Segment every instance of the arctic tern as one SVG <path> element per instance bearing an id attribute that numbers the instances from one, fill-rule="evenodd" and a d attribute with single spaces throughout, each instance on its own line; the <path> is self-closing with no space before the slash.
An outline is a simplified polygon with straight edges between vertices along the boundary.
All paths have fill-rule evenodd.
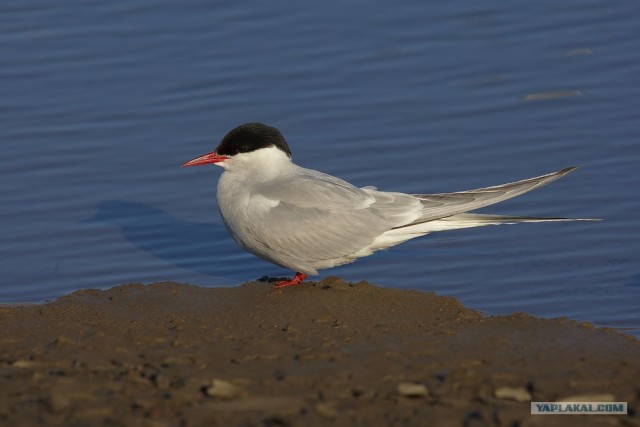
<path id="1" fill-rule="evenodd" d="M 430 194 L 409 194 L 379 191 L 373 187 L 359 188 L 334 176 L 301 167 L 292 162 L 291 150 L 281 133 L 275 128 L 259 123 L 247 123 L 234 128 L 222 140 L 214 152 L 203 155 L 183 164 L 182 167 L 215 164 L 224 168 L 217 187 L 217 203 L 226 228 L 238 244 L 251 253 L 265 260 L 296 272 L 291 280 L 278 281 L 274 287 L 279 288 L 298 284 L 319 270 L 341 265 L 420 236 L 440 231 L 483 226 L 527 222 L 572 221 L 568 218 L 544 218 L 478 214 L 468 212 L 518 196 L 547 184 L 573 171 L 577 167 L 570 167 L 541 176 L 496 186 L 450 193 Z"/>

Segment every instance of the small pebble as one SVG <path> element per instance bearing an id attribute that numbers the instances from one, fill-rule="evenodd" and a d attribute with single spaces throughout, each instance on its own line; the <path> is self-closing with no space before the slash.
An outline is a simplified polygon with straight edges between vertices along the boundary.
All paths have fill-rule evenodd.
<path id="1" fill-rule="evenodd" d="M 158 374 L 154 377 L 153 381 L 157 388 L 161 390 L 167 390 L 169 389 L 171 384 L 169 379 L 163 375 L 159 374 Z"/>
<path id="2" fill-rule="evenodd" d="M 11 366 L 17 368 L 32 368 L 41 365 L 39 362 L 37 362 L 29 360 L 18 360 L 14 362 L 13 362 Z"/>
<path id="3" fill-rule="evenodd" d="M 228 400 L 237 399 L 243 396 L 243 392 L 242 389 L 231 383 L 227 381 L 219 379 L 214 379 L 211 386 L 207 387 L 205 391 L 208 396 L 220 399 Z"/>
<path id="4" fill-rule="evenodd" d="M 322 416 L 328 418 L 335 418 L 339 415 L 336 409 L 332 404 L 325 402 L 321 402 L 317 404 L 316 403 L 315 408 L 316 412 Z"/>
<path id="5" fill-rule="evenodd" d="M 61 336 L 54 340 L 54 345 L 59 346 L 76 346 L 77 342 L 74 340 L 65 336 Z"/>
<path id="6" fill-rule="evenodd" d="M 408 397 L 425 397 L 428 395 L 428 391 L 427 387 L 423 384 L 415 383 L 401 383 L 397 386 L 397 390 L 400 395 Z"/>
<path id="7" fill-rule="evenodd" d="M 71 402 L 69 398 L 63 393 L 53 392 L 45 401 L 50 410 L 55 413 L 64 411 L 71 406 Z"/>
<path id="8" fill-rule="evenodd" d="M 494 393 L 495 397 L 499 399 L 505 399 L 514 400 L 520 402 L 531 401 L 532 397 L 530 393 L 523 387 L 501 387 L 496 389 Z"/>
<path id="9" fill-rule="evenodd" d="M 611 394 L 584 394 L 582 395 L 574 395 L 559 399 L 557 400 L 560 402 L 616 402 L 616 397 Z"/>

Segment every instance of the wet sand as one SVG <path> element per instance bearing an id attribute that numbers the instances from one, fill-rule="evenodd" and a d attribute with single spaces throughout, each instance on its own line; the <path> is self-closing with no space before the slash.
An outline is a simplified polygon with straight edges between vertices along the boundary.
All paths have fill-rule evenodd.
<path id="1" fill-rule="evenodd" d="M 103 291 L 79 291 L 46 304 L 0 308 L 0 425 L 15 426 L 325 426 L 414 426 L 518 426 L 619 425 L 640 426 L 640 341 L 631 336 L 566 319 L 541 319 L 522 314 L 490 317 L 464 307 L 458 300 L 429 293 L 380 288 L 364 282 L 351 284 L 333 277 L 277 291 L 264 283 L 248 283 L 238 287 L 213 289 L 173 283 L 130 284 Z M 629 402 L 629 415 L 530 415 L 530 401 L 552 401 L 567 399 Z"/>

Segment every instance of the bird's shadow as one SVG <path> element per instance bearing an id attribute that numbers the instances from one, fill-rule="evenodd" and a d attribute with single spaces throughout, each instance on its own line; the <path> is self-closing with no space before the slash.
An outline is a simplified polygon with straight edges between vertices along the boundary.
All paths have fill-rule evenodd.
<path id="1" fill-rule="evenodd" d="M 177 266 L 192 271 L 212 276 L 219 276 L 221 267 L 228 264 L 229 256 L 241 255 L 241 251 L 229 253 L 229 237 L 223 225 L 214 223 L 200 223 L 183 221 L 156 207 L 136 202 L 114 200 L 101 202 L 96 205 L 96 212 L 93 218 L 89 219 L 84 223 L 108 225 L 120 229 L 123 236 L 129 243 L 141 250 Z"/>

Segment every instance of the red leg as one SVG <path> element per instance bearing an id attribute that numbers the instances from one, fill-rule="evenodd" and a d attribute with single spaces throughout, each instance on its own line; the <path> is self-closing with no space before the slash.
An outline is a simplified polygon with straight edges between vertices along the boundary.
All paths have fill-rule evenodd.
<path id="1" fill-rule="evenodd" d="M 277 281 L 273 288 L 282 288 L 284 287 L 296 285 L 304 281 L 308 276 L 307 274 L 297 272 L 294 277 L 290 280 Z"/>

